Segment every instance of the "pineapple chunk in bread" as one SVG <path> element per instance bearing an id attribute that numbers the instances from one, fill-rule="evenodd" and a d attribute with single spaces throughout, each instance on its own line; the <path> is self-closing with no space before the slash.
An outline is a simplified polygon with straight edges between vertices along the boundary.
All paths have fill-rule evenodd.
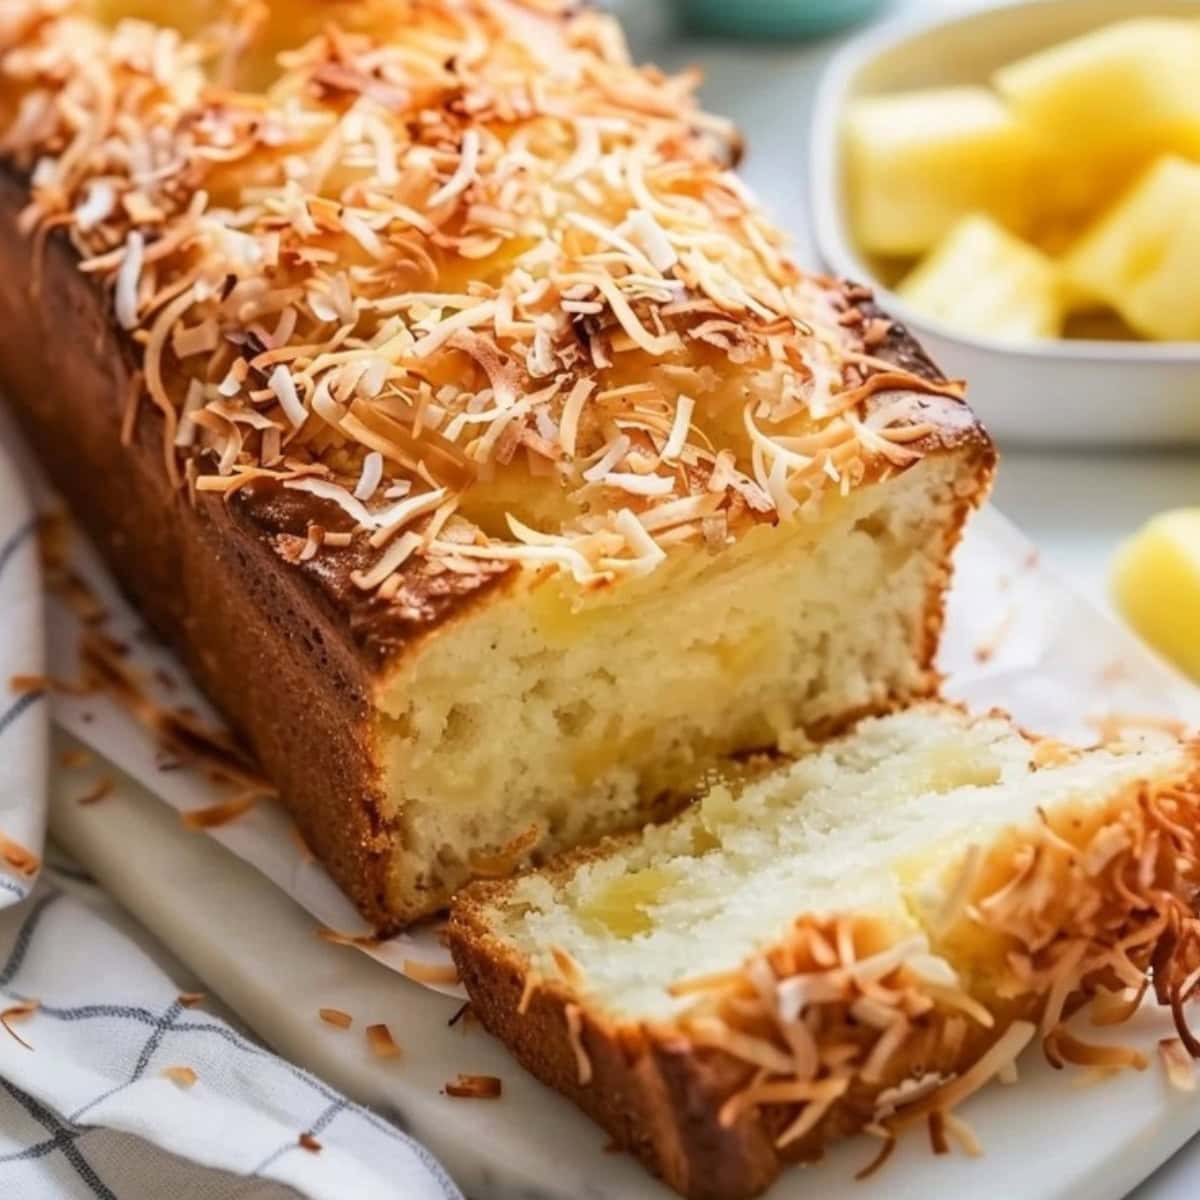
<path id="1" fill-rule="evenodd" d="M 0 11 L 0 385 L 59 485 L 122 582 L 258 756 L 309 843 L 372 923 L 386 930 L 439 910 L 472 873 L 554 853 L 677 805 L 720 757 L 775 745 L 781 731 L 824 729 L 929 692 L 950 552 L 990 479 L 994 451 L 960 394 L 858 287 L 800 272 L 730 166 L 731 129 L 695 106 L 692 80 L 634 66 L 610 17 L 559 0 L 23 0 Z"/>
<path id="2" fill-rule="evenodd" d="M 1183 1023 L 1181 985 L 1200 957 L 1191 902 L 1200 880 L 1196 822 L 1200 809 L 1200 750 L 1171 740 L 1083 752 L 1028 738 L 999 716 L 973 720 L 956 709 L 932 705 L 861 722 L 855 730 L 796 762 L 730 783 L 714 783 L 694 806 L 670 822 L 518 880 L 469 888 L 454 905 L 450 943 L 478 1016 L 539 1077 L 569 1095 L 675 1189 L 696 1200 L 733 1200 L 761 1192 L 787 1161 L 813 1158 L 830 1140 L 867 1127 L 887 1139 L 933 1112 L 944 1113 L 1011 1063 L 1039 1031 L 1052 1062 L 1140 1064 L 1137 1051 L 1088 1046 L 1062 1027 L 1062 1018 L 1099 989 L 1145 989 L 1150 963 L 1159 1000 L 1173 1005 L 1188 1048 L 1200 1049 Z"/>

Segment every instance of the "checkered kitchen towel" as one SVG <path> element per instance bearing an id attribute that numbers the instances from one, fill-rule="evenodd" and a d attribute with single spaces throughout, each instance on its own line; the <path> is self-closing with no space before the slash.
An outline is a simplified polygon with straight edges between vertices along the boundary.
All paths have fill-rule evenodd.
<path id="1" fill-rule="evenodd" d="M 316 1078 L 273 1055 L 203 1005 L 180 999 L 181 979 L 158 964 L 166 958 L 112 902 L 70 867 L 36 869 L 44 851 L 48 716 L 46 697 L 38 685 L 42 669 L 41 597 L 32 514 L 20 481 L 0 448 L 0 682 L 0 759 L 0 1200 L 271 1200 L 299 1196 L 323 1200 L 461 1200 L 461 1194 L 427 1150 L 369 1111 L 351 1103 Z"/>
<path id="2" fill-rule="evenodd" d="M 277 1200 L 298 1195 L 326 1200 L 461 1200 L 461 1194 L 429 1151 L 374 1114 L 346 1100 L 315 1077 L 276 1057 L 225 1021 L 193 1002 L 143 948 L 138 933 L 106 897 L 71 870 L 49 866 L 29 899 L 0 912 L 0 1178 L 0 1196 L 8 1200 Z"/>

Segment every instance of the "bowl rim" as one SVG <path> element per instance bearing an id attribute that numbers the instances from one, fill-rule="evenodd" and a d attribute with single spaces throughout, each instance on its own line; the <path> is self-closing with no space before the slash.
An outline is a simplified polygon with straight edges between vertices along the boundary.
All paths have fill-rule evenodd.
<path id="1" fill-rule="evenodd" d="M 985 353 L 1061 361 L 1116 362 L 1124 364 L 1169 365 L 1200 363 L 1200 341 L 1130 341 L 1084 338 L 1038 339 L 1022 342 L 963 332 L 917 312 L 875 275 L 853 243 L 840 205 L 841 151 L 841 120 L 854 78 L 880 56 L 937 29 L 966 26 L 1007 10 L 1039 10 L 1077 5 L 1080 0 L 1001 0 L 986 7 L 945 15 L 914 15 L 895 17 L 851 39 L 835 54 L 819 77 L 809 125 L 808 197 L 815 248 L 824 265 L 845 277 L 861 281 L 882 298 L 888 311 L 914 329 Z M 1144 4 L 1129 0 L 1130 16 L 1145 15 Z"/>

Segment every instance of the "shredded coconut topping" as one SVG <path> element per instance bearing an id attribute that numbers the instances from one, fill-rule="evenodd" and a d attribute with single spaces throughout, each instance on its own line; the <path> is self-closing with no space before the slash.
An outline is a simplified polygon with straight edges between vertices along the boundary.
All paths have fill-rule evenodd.
<path id="1" fill-rule="evenodd" d="M 80 0 L 33 0 L 0 28 L 6 158 L 30 173 L 32 196 L 21 225 L 31 235 L 62 228 L 81 257 L 81 269 L 110 289 L 115 319 L 145 354 L 145 395 L 162 414 L 168 475 L 178 486 L 233 495 L 256 480 L 288 481 L 342 507 L 366 536 L 390 525 L 378 502 L 406 494 L 420 544 L 372 538 L 380 562 L 358 579 L 385 589 L 407 559 L 478 557 L 567 571 L 585 586 L 651 570 L 671 544 L 690 541 L 716 549 L 746 523 L 814 512 L 824 494 L 912 464 L 933 427 L 871 400 L 881 389 L 962 394 L 865 353 L 861 320 L 842 319 L 869 296 L 799 272 L 729 166 L 734 131 L 694 105 L 695 79 L 632 66 L 612 19 L 556 0 L 371 0 L 288 30 L 272 28 L 270 7 L 227 0 L 220 20 L 190 37 L 134 19 L 102 26 Z M 644 517 L 653 509 L 710 496 L 704 519 L 668 525 Z M 545 536 L 545 541 L 510 535 L 509 515 Z M 264 50 L 290 32 L 293 48 L 274 56 Z"/>
<path id="2" fill-rule="evenodd" d="M 1200 983 L 1200 925 L 1192 902 L 1199 882 L 1200 745 L 1190 744 L 1188 765 L 1176 775 L 1130 785 L 1095 816 L 1066 805 L 1029 833 L 1002 842 L 985 856 L 974 846 L 947 880 L 955 902 L 938 917 L 938 937 L 995 939 L 997 968 L 987 981 L 988 1006 L 975 999 L 923 934 L 896 941 L 892 932 L 868 917 L 801 917 L 785 940 L 730 972 L 679 982 L 670 991 L 690 1003 L 661 1036 L 721 1050 L 745 1066 L 744 1082 L 725 1100 L 718 1119 L 728 1129 L 758 1110 L 780 1110 L 776 1144 L 783 1147 L 813 1131 L 847 1093 L 857 1096 L 860 1125 L 862 1100 L 874 1093 L 871 1130 L 891 1141 L 899 1132 L 932 1116 L 973 1153 L 970 1132 L 952 1124 L 951 1110 L 994 1078 L 1013 1079 L 1017 1055 L 1040 1034 L 1043 1051 L 1053 1067 L 1073 1064 L 1097 1070 L 1144 1069 L 1148 1057 L 1133 1047 L 1085 1042 L 1064 1026 L 1065 1016 L 1084 999 L 1095 997 L 1094 1023 L 1112 1025 L 1130 1020 L 1149 988 L 1172 1013 L 1179 1037 L 1159 1044 L 1163 1064 L 1176 1088 L 1194 1088 L 1193 1065 L 1200 1048 L 1183 1011 Z M 1119 993 L 1107 988 L 1114 979 L 1124 986 Z M 835 1129 L 857 1118 L 846 1113 Z"/>

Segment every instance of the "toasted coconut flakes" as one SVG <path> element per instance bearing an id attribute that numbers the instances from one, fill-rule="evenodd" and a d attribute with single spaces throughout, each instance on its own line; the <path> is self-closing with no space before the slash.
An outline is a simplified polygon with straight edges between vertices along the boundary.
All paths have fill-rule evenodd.
<path id="1" fill-rule="evenodd" d="M 945 1129 L 957 1142 L 961 1150 L 970 1157 L 980 1157 L 984 1154 L 981 1144 L 968 1123 L 964 1119 L 952 1112 L 944 1112 L 942 1116 Z"/>
<path id="2" fill-rule="evenodd" d="M 1036 1027 L 1029 1021 L 1014 1021 L 984 1054 L 963 1073 L 942 1086 L 929 1096 L 906 1109 L 894 1119 L 895 1123 L 907 1124 L 935 1110 L 948 1111 L 984 1086 L 1005 1066 L 1016 1059 L 1036 1034 Z"/>
<path id="3" fill-rule="evenodd" d="M 455 1082 L 445 1084 L 445 1093 L 454 1098 L 488 1099 L 500 1098 L 502 1091 L 502 1081 L 496 1076 L 464 1074 L 460 1073 Z"/>
<path id="4" fill-rule="evenodd" d="M 161 1071 L 162 1075 L 179 1087 L 186 1089 L 191 1087 L 198 1081 L 198 1075 L 193 1068 L 186 1066 L 167 1066 Z"/>
<path id="5" fill-rule="evenodd" d="M 850 1080 L 846 1077 L 827 1081 L 827 1089 L 824 1095 L 816 1097 L 805 1105 L 801 1113 L 776 1139 L 776 1146 L 782 1148 L 804 1136 L 811 1131 L 848 1089 Z"/>
<path id="6" fill-rule="evenodd" d="M 468 129 L 463 132 L 461 141 L 459 162 L 454 173 L 448 181 L 431 196 L 428 203 L 430 208 L 435 208 L 465 192 L 475 179 L 480 153 L 480 141 L 478 129 Z"/>
<path id="7" fill-rule="evenodd" d="M 0 831 L 0 858 L 20 875 L 28 878 L 36 874 L 42 862 L 38 856 L 4 834 Z"/>
<path id="8" fill-rule="evenodd" d="M 948 1155 L 950 1148 L 946 1138 L 945 1115 L 942 1111 L 937 1110 L 928 1114 L 927 1122 L 929 1130 L 931 1149 L 935 1156 Z"/>
<path id="9" fill-rule="evenodd" d="M 352 493 L 355 499 L 362 501 L 369 500 L 378 488 L 383 476 L 383 456 L 377 451 L 371 451 L 364 458 L 359 479 Z"/>
<path id="10" fill-rule="evenodd" d="M 1143 979 L 1141 987 L 1126 987 L 1117 992 L 1098 987 L 1092 998 L 1089 1016 L 1092 1024 L 1099 1026 L 1121 1024 L 1128 1020 L 1140 1006 L 1150 981 Z"/>
<path id="11" fill-rule="evenodd" d="M 43 675 L 23 674 L 13 674 L 9 680 L 9 689 L 12 693 L 20 695 L 26 694 L 39 693 L 53 688 L 53 681 L 48 677 Z"/>
<path id="12" fill-rule="evenodd" d="M 573 987 L 577 987 L 583 984 L 585 978 L 582 968 L 571 954 L 560 946 L 554 945 L 550 948 L 552 958 L 564 980 Z"/>
<path id="13" fill-rule="evenodd" d="M 180 994 L 177 998 L 178 1003 L 184 1008 L 190 1009 L 202 1003 L 206 997 L 204 992 L 185 992 Z"/>
<path id="14" fill-rule="evenodd" d="M 1061 1067 L 1065 1061 L 1082 1066 L 1106 1068 L 1132 1068 L 1140 1071 L 1146 1069 L 1147 1061 L 1143 1054 L 1129 1047 L 1088 1043 L 1077 1038 L 1062 1026 L 1058 1026 L 1047 1035 L 1044 1043 L 1046 1055 L 1052 1066 Z"/>
<path id="15" fill-rule="evenodd" d="M 381 939 L 373 934 L 350 934 L 319 925 L 316 930 L 317 936 L 323 940 L 332 944 L 344 946 L 351 946 L 363 949 L 375 949 L 381 944 Z"/>
<path id="16" fill-rule="evenodd" d="M 681 394 L 676 401 L 676 409 L 671 432 L 660 456 L 666 462 L 673 462 L 678 459 L 687 442 L 695 402 L 691 397 Z"/>
<path id="17" fill-rule="evenodd" d="M 584 404 L 595 388 L 595 381 L 590 379 L 580 379 L 574 385 L 565 402 L 559 425 L 559 440 L 565 451 L 573 459 L 576 455 L 576 446 L 578 423 Z"/>
<path id="18" fill-rule="evenodd" d="M 1066 1001 L 1076 988 L 1079 978 L 1079 967 L 1088 949 L 1087 942 L 1081 938 L 1066 945 L 1054 968 L 1054 980 L 1047 997 L 1041 1024 L 1042 1036 L 1047 1035 L 1059 1025 Z"/>
<path id="19" fill-rule="evenodd" d="M 538 843 L 542 834 L 542 827 L 536 821 L 492 854 L 484 854 L 473 850 L 468 857 L 468 864 L 473 875 L 484 878 L 506 878 L 513 874 L 525 854 Z"/>
<path id="20" fill-rule="evenodd" d="M 89 183 L 86 187 L 83 200 L 75 208 L 74 217 L 77 228 L 83 232 L 89 232 L 108 218 L 113 212 L 116 206 L 116 192 L 111 182 L 104 180 L 96 180 Z"/>
<path id="21" fill-rule="evenodd" d="M 687 1026 L 688 1035 L 697 1044 L 717 1048 L 744 1062 L 771 1072 L 785 1074 L 790 1071 L 792 1063 L 791 1055 L 780 1050 L 769 1040 L 740 1032 L 719 1018 L 713 1017 L 698 1017 L 689 1019 Z"/>
<path id="22" fill-rule="evenodd" d="M 635 209 L 630 212 L 622 229 L 626 231 L 629 238 L 642 249 L 656 270 L 662 272 L 668 271 L 678 262 L 678 256 L 666 231 L 650 214 L 640 209 Z"/>
<path id="23" fill-rule="evenodd" d="M 861 1182 L 876 1174 L 886 1163 L 895 1151 L 897 1139 L 894 1133 L 886 1129 L 882 1129 L 876 1133 L 883 1138 L 883 1143 L 880 1149 L 873 1159 L 863 1168 L 858 1171 L 854 1177 L 856 1181 Z"/>
<path id="24" fill-rule="evenodd" d="M 269 380 L 269 386 L 283 409 L 285 415 L 294 428 L 299 428 L 307 421 L 308 412 L 300 398 L 294 380 L 287 366 L 281 363 L 274 368 Z"/>
<path id="25" fill-rule="evenodd" d="M 541 977 L 536 972 L 528 971 L 525 976 L 522 992 L 517 1008 L 518 1015 L 524 1015 L 528 1010 L 534 996 L 542 982 Z"/>
<path id="26" fill-rule="evenodd" d="M 112 793 L 115 785 L 114 780 L 110 777 L 102 777 L 86 792 L 78 798 L 78 803 L 82 805 L 90 805 L 100 801 Z"/>
<path id="27" fill-rule="evenodd" d="M 436 488 L 430 491 L 402 499 L 395 504 L 371 516 L 371 523 L 378 526 L 377 532 L 370 539 L 371 544 L 376 547 L 385 545 L 395 533 L 418 518 L 436 509 L 447 498 L 447 490 L 443 488 Z"/>
<path id="28" fill-rule="evenodd" d="M 386 1024 L 374 1024 L 366 1027 L 366 1037 L 370 1050 L 375 1057 L 386 1059 L 400 1057 L 400 1048 L 394 1040 Z"/>
<path id="29" fill-rule="evenodd" d="M 934 932 L 941 934 L 947 932 L 962 913 L 969 898 L 974 890 L 983 866 L 983 857 L 982 848 L 975 842 L 968 846 L 951 888 L 946 892 L 941 905 L 933 921 Z"/>
<path id="30" fill-rule="evenodd" d="M 200 809 L 186 811 L 180 814 L 181 821 L 188 829 L 197 830 L 216 828 L 235 820 L 251 810 L 262 797 L 262 792 L 258 789 L 251 789 L 226 801 Z"/>
<path id="31" fill-rule="evenodd" d="M 1159 1056 L 1169 1082 L 1174 1089 L 1185 1092 L 1192 1092 L 1196 1089 L 1195 1063 L 1179 1038 L 1168 1038 L 1158 1041 Z"/>
<path id="32" fill-rule="evenodd" d="M 5 1008 L 0 1014 L 0 1023 L 13 1039 L 26 1049 L 32 1051 L 33 1047 L 23 1038 L 13 1030 L 9 1022 L 13 1020 L 22 1020 L 33 1015 L 40 1007 L 40 1000 L 29 999 Z"/>
<path id="33" fill-rule="evenodd" d="M 362 503 L 343 487 L 326 480 L 306 478 L 286 480 L 283 486 L 287 489 L 307 492 L 320 498 L 332 501 L 340 507 L 360 525 L 367 527 L 373 527 L 375 523 L 374 519 Z"/>
<path id="34" fill-rule="evenodd" d="M 617 488 L 635 495 L 654 496 L 663 496 L 671 494 L 675 485 L 672 479 L 655 475 L 641 475 L 632 473 L 610 472 L 602 478 L 601 482 L 607 486 Z"/>
<path id="35" fill-rule="evenodd" d="M 350 1014 L 337 1009 L 323 1007 L 318 1010 L 319 1018 L 326 1023 L 341 1029 L 348 1029 L 352 1024 L 352 1018 Z"/>
<path id="36" fill-rule="evenodd" d="M 124 254 L 115 280 L 114 306 L 116 318 L 122 328 L 128 330 L 136 328 L 139 324 L 138 303 L 138 288 L 143 267 L 145 244 L 141 233 L 132 230 L 127 236 Z"/>
<path id="37" fill-rule="evenodd" d="M 359 589 L 368 591 L 376 589 L 394 574 L 422 545 L 422 536 L 412 532 L 407 532 L 389 546 L 371 568 L 366 571 L 352 570 L 350 577 L 353 584 Z"/>
<path id="38" fill-rule="evenodd" d="M 456 984 L 460 981 L 457 969 L 453 964 L 445 963 L 430 963 L 419 960 L 405 959 L 402 968 L 405 975 L 409 978 L 422 983 Z"/>
<path id="39" fill-rule="evenodd" d="M 582 1012 L 578 1005 L 568 1003 L 564 1009 L 567 1028 L 568 1039 L 577 1064 L 578 1083 L 582 1086 L 587 1086 L 592 1080 L 592 1064 L 583 1043 L 582 1032 Z"/>

